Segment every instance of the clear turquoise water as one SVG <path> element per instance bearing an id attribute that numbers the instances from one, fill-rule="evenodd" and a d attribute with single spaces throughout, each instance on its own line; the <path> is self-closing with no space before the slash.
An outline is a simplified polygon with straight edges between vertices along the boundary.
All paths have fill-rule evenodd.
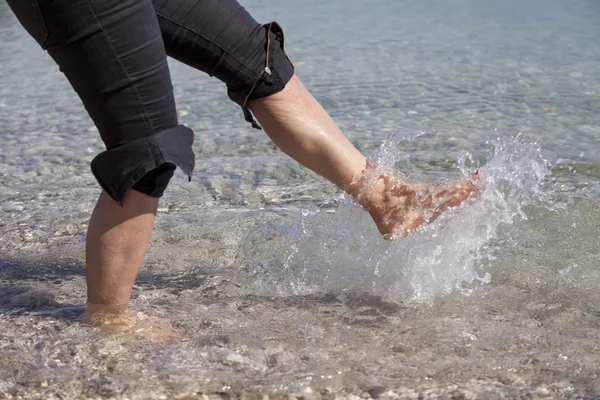
<path id="1" fill-rule="evenodd" d="M 599 195 L 600 183 L 600 4 L 595 1 L 463 1 L 280 2 L 251 0 L 243 3 L 259 21 L 278 20 L 286 32 L 286 50 L 297 66 L 297 74 L 360 150 L 371 156 L 385 142 L 385 161 L 407 173 L 427 180 L 460 176 L 460 157 L 470 158 L 488 174 L 483 201 L 455 213 L 410 239 L 392 243 L 381 241 L 364 214 L 329 184 L 281 154 L 262 133 L 250 129 L 220 83 L 174 61 L 171 67 L 181 121 L 196 131 L 197 167 L 191 184 L 178 174 L 163 201 L 146 264 L 134 291 L 133 306 L 151 315 L 168 315 L 182 327 L 182 339 L 168 345 L 100 336 L 76 319 L 84 305 L 83 247 L 86 225 L 98 191 L 88 163 L 103 148 L 94 127 L 59 71 L 18 25 L 4 2 L 0 1 L 0 313 L 0 395 L 84 397 L 170 397 L 214 392 L 284 394 L 343 395 L 393 391 L 401 396 L 461 393 L 481 398 L 530 396 L 599 396 L 600 240 Z M 401 128 L 429 133 L 389 147 L 388 135 Z"/>

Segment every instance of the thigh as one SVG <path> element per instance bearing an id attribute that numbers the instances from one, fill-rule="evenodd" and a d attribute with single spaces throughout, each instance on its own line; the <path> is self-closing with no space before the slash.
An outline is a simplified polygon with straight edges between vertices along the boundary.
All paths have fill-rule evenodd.
<path id="1" fill-rule="evenodd" d="M 277 24 L 262 26 L 235 0 L 153 0 L 168 55 L 221 80 L 227 84 L 229 97 L 241 106 L 248 100 L 265 96 L 281 90 L 293 75 L 293 67 L 283 49 L 283 33 Z"/>
<path id="2" fill-rule="evenodd" d="M 190 146 L 193 135 L 189 129 L 178 126 L 175 104 L 164 44 L 151 0 L 9 0 L 9 4 L 24 26 L 56 62 L 79 96 L 98 129 L 107 149 L 93 160 L 92 169 L 101 186 L 117 201 L 121 201 L 127 191 L 147 173 L 166 163 L 177 164 L 190 174 L 194 162 Z"/>
<path id="3" fill-rule="evenodd" d="M 44 45 L 50 55 L 56 62 L 82 100 L 87 110 L 97 126 L 108 149 L 113 148 L 136 139 L 177 125 L 177 117 L 165 51 L 158 23 L 150 0 L 57 0 L 53 1 L 39 0 L 48 27 L 49 35 Z"/>

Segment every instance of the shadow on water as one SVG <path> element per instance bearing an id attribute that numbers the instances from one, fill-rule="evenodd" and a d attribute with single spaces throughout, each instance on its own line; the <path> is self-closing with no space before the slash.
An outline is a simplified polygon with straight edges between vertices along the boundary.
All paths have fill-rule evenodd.
<path id="1" fill-rule="evenodd" d="M 16 316 L 31 315 L 71 320 L 77 319 L 85 310 L 85 266 L 82 261 L 72 259 L 36 260 L 9 258 L 0 258 L 0 314 Z M 159 289 L 170 295 L 177 295 L 184 291 L 210 286 L 206 284 L 208 280 L 215 279 L 221 275 L 217 268 L 205 267 L 188 270 L 185 274 L 141 273 L 138 278 L 132 294 L 132 299 L 137 298 L 141 292 Z"/>
<path id="2" fill-rule="evenodd" d="M 315 295 L 303 295 L 274 298 L 251 294 L 244 290 L 239 280 L 231 279 L 239 269 L 235 267 L 222 268 L 203 266 L 190 269 L 182 274 L 145 272 L 139 275 L 132 294 L 132 301 L 145 298 L 148 293 L 155 298 L 151 301 L 152 307 L 169 308 L 175 303 L 194 308 L 201 304 L 210 308 L 221 308 L 222 304 L 232 304 L 239 311 L 257 306 L 270 308 L 276 310 L 294 310 L 311 312 L 316 310 L 325 317 L 338 319 L 348 325 L 374 326 L 386 323 L 387 319 L 392 316 L 400 316 L 404 307 L 400 304 L 385 302 L 382 297 L 363 292 L 331 292 Z M 0 315 L 15 317 L 26 316 L 57 319 L 67 322 L 79 321 L 85 310 L 85 267 L 82 261 L 70 259 L 48 260 L 24 260 L 4 257 L 0 262 Z"/>
<path id="3" fill-rule="evenodd" d="M 22 260 L 11 258 L 0 258 L 0 314 L 15 316 L 31 315 L 56 318 L 73 321 L 79 317 L 85 310 L 82 304 L 70 301 L 65 301 L 52 289 L 64 285 L 71 285 L 70 281 L 82 280 L 84 275 L 84 269 L 81 263 L 74 260 L 56 260 L 48 262 L 40 260 Z"/>
<path id="4" fill-rule="evenodd" d="M 61 303 L 57 301 L 55 295 L 49 291 L 32 289 L 21 286 L 10 286 L 0 285 L 0 314 L 15 316 L 29 315 L 41 317 L 49 317 L 69 321 L 76 321 L 85 312 L 85 308 L 81 305 L 66 303 Z"/>
<path id="5" fill-rule="evenodd" d="M 70 259 L 64 259 L 46 260 L 42 259 L 36 260 L 9 258 L 0 258 L 0 279 L 46 281 L 54 279 L 58 279 L 70 276 L 84 276 L 85 267 L 81 261 Z"/>

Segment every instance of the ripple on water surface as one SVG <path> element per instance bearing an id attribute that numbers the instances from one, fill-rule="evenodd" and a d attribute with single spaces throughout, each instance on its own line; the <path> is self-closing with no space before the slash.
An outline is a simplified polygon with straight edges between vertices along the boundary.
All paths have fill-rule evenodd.
<path id="1" fill-rule="evenodd" d="M 481 165 L 471 164 L 467 155 L 459 163 L 466 177 L 477 167 L 483 171 L 483 197 L 453 211 L 404 240 L 383 242 L 363 211 L 346 198 L 336 198 L 337 211 L 331 204 L 304 212 L 295 207 L 233 208 L 216 213 L 209 210 L 162 212 L 148 259 L 132 295 L 135 309 L 173 320 L 182 337 L 171 343 L 157 343 L 116 335 L 103 336 L 79 322 L 84 296 L 83 264 L 77 258 L 81 237 L 69 248 L 63 241 L 53 257 L 3 260 L 0 268 L 2 350 L 6 356 L 0 360 L 0 393 L 26 396 L 40 393 L 65 397 L 127 397 L 160 396 L 184 398 L 199 393 L 259 393 L 309 395 L 376 393 L 381 397 L 412 397 L 425 392 L 439 395 L 491 395 L 510 398 L 554 393 L 564 397 L 600 394 L 597 379 L 600 303 L 596 288 L 599 282 L 597 204 L 585 198 L 563 201 L 548 178 L 549 166 L 535 145 L 518 138 L 493 142 L 488 156 Z M 374 156 L 385 170 L 398 160 L 398 136 L 393 137 Z"/>

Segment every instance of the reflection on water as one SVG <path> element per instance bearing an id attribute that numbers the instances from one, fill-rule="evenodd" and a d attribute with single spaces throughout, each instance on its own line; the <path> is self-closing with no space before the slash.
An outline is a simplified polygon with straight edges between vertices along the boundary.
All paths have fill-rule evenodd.
<path id="1" fill-rule="evenodd" d="M 248 1 L 243 4 L 261 20 L 277 19 L 286 30 L 286 49 L 295 62 L 297 72 L 361 151 L 417 180 L 440 180 L 483 169 L 483 197 L 452 212 L 406 240 L 382 241 L 366 214 L 329 184 L 282 155 L 265 136 L 249 129 L 219 83 L 175 62 L 171 64 L 181 121 L 195 130 L 198 162 L 191 184 L 177 174 L 162 202 L 146 262 L 132 294 L 134 309 L 171 320 L 181 331 L 180 339 L 166 344 L 119 335 L 103 335 L 80 321 L 85 302 L 83 253 L 86 227 L 98 190 L 89 170 L 89 162 L 103 147 L 83 108 L 52 61 L 27 37 L 0 0 L 0 355 L 0 398 L 201 398 L 203 393 L 227 398 L 242 394 L 311 398 L 345 396 L 407 398 L 599 398 L 600 280 L 600 157 L 598 153 L 600 94 L 600 9 L 597 1 L 548 1 L 544 3 L 508 1 L 431 3 L 422 1 L 328 2 Z M 390 137 L 400 126 L 429 131 L 422 136 L 409 129 Z"/>

